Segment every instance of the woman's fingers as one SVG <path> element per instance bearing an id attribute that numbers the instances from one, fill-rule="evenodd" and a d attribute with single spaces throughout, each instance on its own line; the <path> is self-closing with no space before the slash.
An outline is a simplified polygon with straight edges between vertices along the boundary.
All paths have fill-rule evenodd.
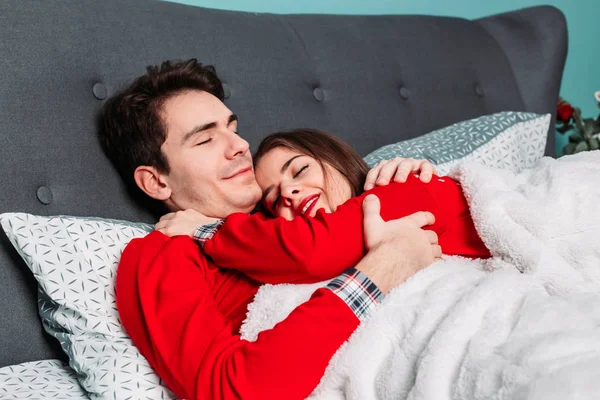
<path id="1" fill-rule="evenodd" d="M 364 190 L 369 190 L 373 188 L 374 187 L 379 175 L 381 168 L 389 162 L 389 160 L 382 160 L 367 173 L 367 176 L 365 181 Z"/>
<path id="2" fill-rule="evenodd" d="M 430 182 L 434 174 L 438 174 L 434 166 L 427 160 L 417 160 L 410 158 L 403 158 L 397 157 L 391 160 L 383 160 L 380 162 L 368 172 L 365 182 L 364 189 L 369 190 L 376 186 L 383 186 L 393 182 L 405 183 L 410 173 L 415 173 L 419 174 L 420 180 L 425 183 Z"/>
<path id="3" fill-rule="evenodd" d="M 418 168 L 420 171 L 420 180 L 425 183 L 429 183 L 431 180 L 433 176 L 434 172 L 434 168 L 432 164 L 428 161 L 426 160 L 422 160 L 418 166 Z"/>
<path id="4" fill-rule="evenodd" d="M 419 161 L 411 158 L 407 158 L 405 159 L 399 159 L 396 172 L 394 176 L 394 181 L 402 183 L 406 182 L 407 179 L 410 173 L 415 171 L 418 172 L 420 168 L 419 165 Z"/>
<path id="5" fill-rule="evenodd" d="M 412 163 L 415 160 L 409 159 L 404 159 L 397 157 L 394 159 L 389 161 L 389 162 L 382 166 L 377 179 L 376 184 L 381 186 L 386 185 L 393 181 L 400 182 L 396 179 L 399 173 L 403 174 L 407 177 L 411 167 Z M 403 182 L 407 179 L 405 178 L 402 182 Z"/>
<path id="6" fill-rule="evenodd" d="M 162 216 L 159 221 L 163 221 L 170 220 L 174 218 L 175 218 L 176 213 L 174 212 L 170 212 L 172 213 L 168 213 Z"/>

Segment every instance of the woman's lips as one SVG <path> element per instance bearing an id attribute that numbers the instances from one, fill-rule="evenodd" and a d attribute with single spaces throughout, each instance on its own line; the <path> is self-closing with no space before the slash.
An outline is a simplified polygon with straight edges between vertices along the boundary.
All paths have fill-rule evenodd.
<path id="1" fill-rule="evenodd" d="M 299 205 L 297 209 L 297 214 L 301 215 L 305 215 L 312 216 L 312 212 L 316 205 L 320 197 L 319 193 L 316 195 L 310 196 L 304 199 Z"/>

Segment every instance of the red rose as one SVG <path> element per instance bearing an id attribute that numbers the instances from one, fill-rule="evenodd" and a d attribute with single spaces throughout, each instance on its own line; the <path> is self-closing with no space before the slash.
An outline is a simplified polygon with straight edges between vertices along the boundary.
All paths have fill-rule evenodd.
<path id="1" fill-rule="evenodd" d="M 567 102 L 561 99 L 560 98 L 558 103 L 557 110 L 557 121 L 563 122 L 564 123 L 568 123 L 571 119 L 573 116 L 573 112 L 574 110 L 572 106 Z"/>

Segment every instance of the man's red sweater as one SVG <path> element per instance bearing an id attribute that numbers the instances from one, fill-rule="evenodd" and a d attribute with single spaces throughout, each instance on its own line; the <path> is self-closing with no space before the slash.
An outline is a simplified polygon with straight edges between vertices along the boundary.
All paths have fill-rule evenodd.
<path id="1" fill-rule="evenodd" d="M 213 239 L 206 242 L 204 249 L 215 261 L 207 260 L 191 238 L 182 236 L 169 238 L 156 231 L 142 239 L 133 239 L 122 255 L 117 276 L 117 304 L 122 322 L 138 348 L 169 387 L 182 399 L 299 399 L 307 397 L 318 383 L 332 355 L 357 327 L 359 320 L 344 301 L 330 290 L 321 289 L 274 328 L 260 334 L 256 342 L 240 341 L 239 330 L 259 283 L 312 282 L 333 278 L 359 262 L 366 252 L 363 241 L 361 196 L 350 200 L 329 215 L 319 211 L 315 218 L 297 218 L 292 221 L 255 215 L 235 214 L 229 217 Z M 429 228 L 437 232 L 445 253 L 484 257 L 490 254 L 477 235 L 459 186 L 451 180 L 440 179 L 426 185 L 411 177 L 407 183 L 375 188 L 370 191 L 380 198 L 382 219 L 394 219 L 419 211 L 431 211 L 436 217 L 436 223 Z"/>
<path id="2" fill-rule="evenodd" d="M 317 385 L 331 357 L 358 326 L 359 319 L 343 300 L 328 289 L 318 289 L 309 301 L 296 308 L 287 318 L 272 329 L 262 332 L 254 343 L 239 339 L 239 329 L 259 284 L 236 271 L 221 269 L 208 261 L 191 238 L 186 236 L 168 237 L 156 231 L 143 238 L 132 240 L 123 253 L 117 275 L 117 305 L 122 323 L 141 353 L 173 392 L 179 397 L 192 400 L 229 399 L 259 400 L 280 399 L 305 399 Z"/>

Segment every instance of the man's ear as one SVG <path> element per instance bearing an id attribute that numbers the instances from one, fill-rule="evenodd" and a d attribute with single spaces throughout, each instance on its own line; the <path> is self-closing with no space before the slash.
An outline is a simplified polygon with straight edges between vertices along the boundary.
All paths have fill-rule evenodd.
<path id="1" fill-rule="evenodd" d="M 138 187 L 145 193 L 152 198 L 161 201 L 165 201 L 171 197 L 171 190 L 163 178 L 163 175 L 158 172 L 156 168 L 149 166 L 138 166 L 134 172 L 134 179 Z"/>

